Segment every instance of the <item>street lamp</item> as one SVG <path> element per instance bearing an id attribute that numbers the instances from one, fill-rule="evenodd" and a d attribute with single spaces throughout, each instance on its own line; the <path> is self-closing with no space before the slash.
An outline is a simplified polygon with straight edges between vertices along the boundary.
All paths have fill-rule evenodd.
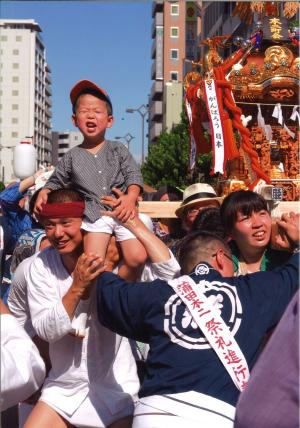
<path id="1" fill-rule="evenodd" d="M 132 113 L 137 112 L 141 115 L 142 119 L 142 163 L 144 163 L 144 121 L 145 117 L 148 112 L 148 105 L 141 104 L 143 105 L 140 106 L 136 109 L 131 108 L 127 108 L 126 111 L 128 113 Z"/>
<path id="2" fill-rule="evenodd" d="M 129 150 L 129 145 L 132 140 L 132 139 L 136 138 L 133 136 L 129 133 L 128 133 L 124 136 L 117 136 L 114 138 L 118 140 L 122 140 L 122 139 L 126 141 L 128 150 Z"/>

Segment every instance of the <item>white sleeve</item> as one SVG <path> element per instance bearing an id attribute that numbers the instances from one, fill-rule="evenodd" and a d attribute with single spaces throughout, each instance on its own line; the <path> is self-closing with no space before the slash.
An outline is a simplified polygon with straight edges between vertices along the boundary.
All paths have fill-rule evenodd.
<path id="1" fill-rule="evenodd" d="M 149 263 L 147 267 L 149 269 L 148 273 L 142 274 L 141 281 L 151 281 L 155 279 L 159 279 L 166 280 L 173 279 L 180 275 L 180 266 L 177 261 L 170 249 L 169 251 L 170 255 L 170 259 L 166 261 L 162 262 L 154 263 Z"/>
<path id="2" fill-rule="evenodd" d="M 47 250 L 45 250 L 38 255 L 30 266 L 30 270 L 26 275 L 28 290 L 28 302 L 33 326 L 38 336 L 50 343 L 58 341 L 67 334 L 72 331 L 72 327 L 70 319 L 63 305 L 61 296 L 59 290 L 59 278 L 53 274 L 49 268 L 45 255 Z"/>
<path id="3" fill-rule="evenodd" d="M 20 326 L 24 327 L 25 331 L 32 337 L 36 334 L 31 322 L 27 294 L 27 285 L 25 275 L 25 271 L 27 271 L 35 256 L 35 255 L 22 261 L 14 272 L 10 289 L 7 303 L 10 310 L 16 319 Z"/>
<path id="4" fill-rule="evenodd" d="M 1 389 L 0 410 L 2 411 L 30 397 L 43 383 L 45 376 L 45 366 L 37 348 L 25 331 L 17 322 L 12 315 L 2 314 L 1 318 Z"/>

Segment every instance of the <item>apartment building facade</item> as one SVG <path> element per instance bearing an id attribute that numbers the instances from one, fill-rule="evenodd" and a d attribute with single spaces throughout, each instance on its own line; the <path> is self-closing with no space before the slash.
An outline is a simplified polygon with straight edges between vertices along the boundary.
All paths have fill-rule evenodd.
<path id="1" fill-rule="evenodd" d="M 13 148 L 23 140 L 30 140 L 35 144 L 37 155 L 37 166 L 52 163 L 51 150 L 51 95 L 51 71 L 46 59 L 46 52 L 44 43 L 40 34 L 42 30 L 37 22 L 32 19 L 0 19 L 0 151 L 0 179 L 6 183 L 15 178 L 13 172 Z"/>
<path id="2" fill-rule="evenodd" d="M 55 167 L 58 162 L 67 151 L 76 146 L 82 143 L 83 139 L 82 133 L 78 131 L 71 131 L 67 130 L 63 132 L 52 131 L 52 163 Z"/>
<path id="3" fill-rule="evenodd" d="M 149 144 L 154 143 L 161 132 L 171 130 L 174 125 L 180 122 L 183 104 L 183 81 L 186 73 L 192 69 L 192 61 L 197 62 L 206 55 L 207 47 L 200 43 L 207 38 L 217 35 L 232 34 L 240 29 L 240 19 L 231 16 L 236 2 L 212 1 L 185 1 L 181 0 L 175 1 L 154 1 L 152 8 L 152 37 L 153 41 L 151 55 L 153 61 L 151 75 L 153 82 L 149 102 Z"/>
<path id="4" fill-rule="evenodd" d="M 153 82 L 150 95 L 149 104 L 149 142 L 153 143 L 161 132 L 171 130 L 174 125 L 179 122 L 182 110 L 183 94 L 183 80 L 185 73 L 185 63 L 198 60 L 198 44 L 201 22 L 199 16 L 199 8 L 200 2 L 192 2 L 180 0 L 178 1 L 157 1 L 153 2 L 152 11 L 152 49 L 151 56 L 153 60 L 151 74 Z"/>

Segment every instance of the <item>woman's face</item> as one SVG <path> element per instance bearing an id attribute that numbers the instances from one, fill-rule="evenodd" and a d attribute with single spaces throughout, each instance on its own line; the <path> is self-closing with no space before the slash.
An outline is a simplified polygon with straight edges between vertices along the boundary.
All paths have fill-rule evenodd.
<path id="1" fill-rule="evenodd" d="M 185 230 L 190 231 L 195 220 L 200 211 L 204 208 L 213 207 L 219 207 L 219 203 L 215 200 L 211 200 L 207 199 L 208 200 L 201 201 L 187 208 L 184 212 L 183 219 L 183 223 Z"/>
<path id="2" fill-rule="evenodd" d="M 261 210 L 257 212 L 253 211 L 250 215 L 246 215 L 239 212 L 237 214 L 237 218 L 234 226 L 230 234 L 235 241 L 240 250 L 241 251 L 249 249 L 261 248 L 264 249 L 268 244 L 270 240 L 271 232 L 271 217 L 267 210 Z"/>

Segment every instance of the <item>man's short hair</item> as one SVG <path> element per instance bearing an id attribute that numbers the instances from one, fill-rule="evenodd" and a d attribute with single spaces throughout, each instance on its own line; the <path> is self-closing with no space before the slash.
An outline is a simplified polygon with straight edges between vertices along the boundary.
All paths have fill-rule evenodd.
<path id="1" fill-rule="evenodd" d="M 220 213 L 220 207 L 204 207 L 198 214 L 193 223 L 192 228 L 192 232 L 198 231 L 205 232 L 210 232 L 217 236 L 221 237 L 224 240 L 227 236 L 222 223 Z"/>
<path id="2" fill-rule="evenodd" d="M 258 212 L 262 210 L 265 210 L 269 212 L 267 204 L 265 200 L 262 196 L 255 192 L 248 190 L 239 190 L 231 193 L 225 197 L 220 208 L 221 219 L 224 226 L 226 232 L 229 233 L 231 232 L 237 220 L 237 216 L 239 212 L 246 216 L 250 215 L 254 212 Z"/>
<path id="3" fill-rule="evenodd" d="M 212 260 L 211 257 L 220 247 L 229 255 L 231 255 L 231 251 L 227 243 L 223 239 L 216 235 L 210 232 L 197 231 L 191 233 L 184 238 L 180 246 L 178 259 L 181 269 L 181 274 L 188 274 L 195 268 L 198 263 L 202 262 L 206 262 L 211 263 Z"/>
<path id="4" fill-rule="evenodd" d="M 84 200 L 81 196 L 76 190 L 70 189 L 58 189 L 50 192 L 48 195 L 47 203 L 51 204 L 52 203 L 76 202 L 83 202 Z"/>

